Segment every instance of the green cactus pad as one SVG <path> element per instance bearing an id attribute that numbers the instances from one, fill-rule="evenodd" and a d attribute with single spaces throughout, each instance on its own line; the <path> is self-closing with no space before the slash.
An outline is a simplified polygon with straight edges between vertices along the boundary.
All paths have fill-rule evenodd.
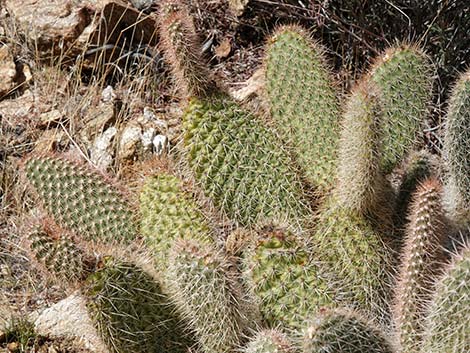
<path id="1" fill-rule="evenodd" d="M 470 223 L 470 157 L 469 153 L 470 147 L 470 69 L 460 77 L 455 86 L 450 98 L 447 119 L 446 132 L 444 141 L 444 145 L 448 168 L 448 181 L 446 186 L 448 197 L 448 208 L 453 219 L 459 223 L 467 224 Z"/>
<path id="2" fill-rule="evenodd" d="M 157 267 L 163 271 L 166 270 L 168 263 L 168 253 L 175 239 L 197 239 L 212 243 L 211 232 L 207 222 L 194 200 L 184 191 L 182 183 L 177 177 L 165 174 L 161 174 L 148 178 L 140 194 L 141 232 L 146 239 L 147 243 L 154 253 Z"/>
<path id="3" fill-rule="evenodd" d="M 202 350 L 206 353 L 227 353 L 232 352 L 240 346 L 243 330 L 248 328 L 248 320 L 243 307 L 242 290 L 229 261 L 215 247 L 193 240 L 178 240 L 172 249 L 168 269 L 169 287 L 174 299 L 182 313 L 188 320 L 198 337 Z"/>
<path id="4" fill-rule="evenodd" d="M 266 329 L 258 332 L 242 351 L 242 353 L 294 353 L 294 347 L 287 336 L 279 330 L 272 329 L 270 330 Z"/>
<path id="5" fill-rule="evenodd" d="M 83 290 L 88 301 L 87 306 L 90 316 L 107 347 L 114 353 L 140 352 L 145 353 L 187 353 L 192 343 L 184 326 L 175 313 L 175 308 L 168 297 L 162 291 L 161 286 L 140 268 L 132 264 L 115 260 L 111 258 L 106 258 L 103 267 L 88 278 Z"/>
<path id="6" fill-rule="evenodd" d="M 220 95 L 203 100 L 192 99 L 183 117 L 184 135 L 184 143 L 189 164 L 206 195 L 212 199 L 218 208 L 222 210 L 232 219 L 244 225 L 251 225 L 271 219 L 280 219 L 295 227 L 301 225 L 308 211 L 301 183 L 287 155 L 276 143 L 276 137 L 259 122 L 257 118 L 227 97 Z"/>
<path id="7" fill-rule="evenodd" d="M 377 59 L 370 72 L 370 79 L 380 88 L 384 115 L 384 120 L 381 125 L 383 130 L 383 144 L 384 152 L 381 165 L 385 173 L 389 173 L 404 157 L 415 142 L 428 115 L 432 100 L 432 84 L 434 76 L 432 70 L 432 65 L 427 57 L 419 48 L 408 45 L 402 45 L 387 49 L 384 54 Z"/>
<path id="8" fill-rule="evenodd" d="M 317 315 L 305 331 L 303 353 L 394 353 L 395 351 L 392 345 L 387 339 L 385 335 L 380 328 L 376 327 L 360 316 L 359 314 L 341 309 L 334 310 L 326 310 L 322 313 Z"/>
<path id="9" fill-rule="evenodd" d="M 420 352 L 421 341 L 426 307 L 432 291 L 432 281 L 444 263 L 445 257 L 443 252 L 445 228 L 443 210 L 441 203 L 440 186 L 436 180 L 430 179 L 421 185 L 414 196 L 414 201 L 411 207 L 410 222 L 406 235 L 401 268 L 399 272 L 395 296 L 395 307 L 393 311 L 395 323 L 399 333 L 399 338 L 403 351 L 409 353 Z"/>
<path id="10" fill-rule="evenodd" d="M 123 197 L 109 185 L 96 173 L 91 172 L 87 169 L 58 158 L 36 158 L 32 157 L 26 162 L 25 171 L 28 179 L 37 192 L 45 208 L 61 226 L 70 230 L 86 240 L 91 240 L 105 242 L 130 242 L 135 239 L 137 232 L 130 206 L 123 201 Z"/>
<path id="11" fill-rule="evenodd" d="M 259 298 L 262 314 L 269 327 L 275 327 L 282 325 L 287 328 L 297 329 L 302 327 L 307 316 L 315 313 L 318 308 L 332 303 L 333 294 L 328 279 L 319 271 L 318 264 L 311 260 L 303 242 L 293 235 L 283 230 L 273 229 L 260 234 L 259 239 L 245 252 L 243 260 L 244 264 L 244 275 L 254 294 Z"/>
<path id="12" fill-rule="evenodd" d="M 319 44 L 313 42 L 305 30 L 298 26 L 284 26 L 274 33 L 267 45 L 265 63 L 266 94 L 272 117 L 280 133 L 287 143 L 293 147 L 299 164 L 303 169 L 309 182 L 322 194 L 331 189 L 335 179 L 336 168 L 335 163 L 339 137 L 339 104 L 333 81 L 333 76 L 325 63 L 324 50 Z"/>
<path id="13" fill-rule="evenodd" d="M 41 264 L 51 273 L 64 280 L 71 281 L 83 279 L 90 271 L 92 262 L 83 251 L 74 244 L 73 241 L 65 238 L 57 239 L 52 238 L 50 235 L 40 228 L 38 228 L 28 234 L 28 238 L 30 242 L 30 249 L 37 261 Z"/>
<path id="14" fill-rule="evenodd" d="M 343 128 L 340 143 L 338 171 L 338 184 L 335 190 L 338 202 L 345 208 L 360 214 L 365 214 L 375 211 L 379 213 L 383 213 L 383 201 L 386 197 L 387 192 L 391 189 L 380 168 L 380 160 L 382 153 L 382 137 L 381 124 L 383 116 L 379 102 L 379 94 L 374 84 L 364 84 L 356 86 L 349 98 L 348 98 L 344 115 Z M 378 218 L 385 218 L 383 215 Z"/>
<path id="15" fill-rule="evenodd" d="M 424 336 L 423 353 L 459 353 L 470 352 L 470 332 L 469 328 L 470 306 L 470 247 L 468 244 L 454 259 L 452 264 L 448 267 L 444 275 L 437 284 L 431 303 L 428 309 L 428 316 L 426 322 L 426 327 Z"/>
<path id="16" fill-rule="evenodd" d="M 333 200 L 329 200 L 319 217 L 317 230 L 313 238 L 314 248 L 314 254 L 321 264 L 336 274 L 338 280 L 337 284 L 337 291 L 347 304 L 358 308 L 366 312 L 370 312 L 377 320 L 383 322 L 387 321 L 389 311 L 388 304 L 390 297 L 392 261 L 392 252 L 383 240 L 382 231 L 376 228 L 373 222 L 363 216 L 339 206 Z"/>

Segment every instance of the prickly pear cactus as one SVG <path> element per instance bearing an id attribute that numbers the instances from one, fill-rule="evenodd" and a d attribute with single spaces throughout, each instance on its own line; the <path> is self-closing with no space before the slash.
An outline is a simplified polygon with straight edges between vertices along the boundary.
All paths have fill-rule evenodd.
<path id="1" fill-rule="evenodd" d="M 468 319 L 470 316 L 470 246 L 466 245 L 459 255 L 455 256 L 452 263 L 448 267 L 445 273 L 435 286 L 433 297 L 428 308 L 428 314 L 424 336 L 423 353 L 436 353 L 440 352 L 453 353 L 457 353 L 470 352 L 470 333 Z"/>
<path id="2" fill-rule="evenodd" d="M 303 347 L 303 353 L 395 353 L 392 345 L 387 339 L 385 334 L 380 328 L 369 322 L 356 312 L 341 309 L 329 310 L 327 309 L 316 316 L 311 324 L 305 329 Z"/>
<path id="3" fill-rule="evenodd" d="M 382 123 L 384 152 L 382 158 L 381 166 L 385 173 L 389 173 L 399 163 L 414 144 L 426 119 L 431 106 L 432 98 L 432 85 L 433 79 L 432 64 L 422 50 L 415 46 L 402 44 L 388 49 L 377 58 L 370 71 L 370 80 L 378 86 L 381 92 L 384 119 Z"/>
<path id="4" fill-rule="evenodd" d="M 28 239 L 30 243 L 30 249 L 35 259 L 47 269 L 51 273 L 64 280 L 71 281 L 83 279 L 92 269 L 93 260 L 84 253 L 73 241 L 64 237 L 57 239 L 54 238 L 38 226 L 28 234 Z"/>
<path id="5" fill-rule="evenodd" d="M 412 196 L 422 182 L 429 178 L 434 171 L 436 158 L 429 152 L 425 150 L 415 151 L 410 153 L 403 168 L 403 175 L 399 183 L 399 185 L 396 200 L 395 222 L 400 229 L 408 213 Z"/>
<path id="6" fill-rule="evenodd" d="M 420 351 L 426 306 L 432 292 L 432 281 L 442 267 L 445 261 L 444 250 L 444 243 L 445 227 L 443 211 L 441 203 L 441 187 L 435 179 L 429 179 L 420 186 L 414 196 L 414 200 L 411 207 L 410 223 L 406 233 L 402 262 L 398 277 L 395 295 L 394 320 L 399 333 L 399 339 L 403 351 L 410 353 Z"/>
<path id="7" fill-rule="evenodd" d="M 320 272 L 318 264 L 310 259 L 309 253 L 302 241 L 284 229 L 269 228 L 262 231 L 254 243 L 244 254 L 244 274 L 254 294 L 259 298 L 262 315 L 269 326 L 274 327 L 280 325 L 292 329 L 297 329 L 301 328 L 306 317 L 314 314 L 317 309 L 323 306 L 332 304 L 333 294 L 328 278 Z"/>
<path id="8" fill-rule="evenodd" d="M 366 214 L 378 209 L 384 209 L 383 201 L 388 190 L 386 181 L 380 167 L 380 161 L 383 149 L 383 136 L 381 124 L 383 116 L 380 104 L 380 94 L 373 84 L 364 82 L 360 85 L 355 87 L 347 101 L 344 115 L 343 128 L 340 141 L 338 171 L 338 184 L 335 190 L 338 202 L 344 207 L 359 214 Z"/>
<path id="9" fill-rule="evenodd" d="M 234 271 L 230 268 L 233 264 L 228 261 L 223 254 L 214 247 L 194 240 L 180 240 L 175 242 L 171 252 L 168 271 L 168 277 L 169 287 L 174 299 L 185 318 L 186 317 L 197 334 L 202 350 L 207 353 L 225 353 L 232 352 L 241 345 L 242 332 L 249 327 L 248 317 L 243 306 L 244 301 L 242 289 Z"/>
<path id="10" fill-rule="evenodd" d="M 203 95 L 210 89 L 209 84 L 212 83 L 210 79 L 211 76 L 200 49 L 202 43 L 196 33 L 193 22 L 184 4 L 177 0 L 165 0 L 160 3 L 159 29 L 159 33 L 161 40 L 161 44 L 165 53 L 165 59 L 169 62 L 176 79 L 179 88 L 184 95 Z"/>
<path id="11" fill-rule="evenodd" d="M 162 35 L 166 36 L 164 50 L 165 57 L 182 81 L 182 89 L 200 82 L 199 86 L 188 90 L 189 103 L 183 114 L 183 122 L 184 138 L 183 145 L 188 163 L 196 180 L 207 196 L 213 200 L 214 204 L 230 218 L 244 225 L 252 225 L 260 221 L 275 218 L 289 220 L 290 224 L 297 226 L 301 224 L 308 211 L 301 181 L 287 154 L 278 143 L 276 135 L 266 128 L 258 118 L 237 103 L 226 94 L 218 91 L 212 86 L 207 86 L 204 80 L 192 80 L 197 74 L 198 66 L 188 66 L 185 62 L 187 56 L 195 55 L 199 56 L 201 49 L 200 45 L 195 44 L 189 47 L 184 47 L 185 41 L 173 40 L 169 31 L 180 28 L 180 35 L 195 38 L 191 43 L 197 43 L 196 36 L 189 16 L 183 5 L 179 4 L 172 7 L 172 15 L 168 16 L 164 11 L 161 16 Z M 188 50 L 192 52 L 184 55 L 174 55 Z"/>
<path id="12" fill-rule="evenodd" d="M 137 232 L 133 214 L 129 205 L 123 200 L 123 196 L 106 183 L 98 174 L 59 158 L 40 158 L 33 157 L 26 161 L 25 170 L 27 178 L 36 191 L 46 209 L 63 228 L 67 228 L 86 240 L 90 240 L 102 242 L 119 242 L 128 243 L 135 239 Z"/>
<path id="13" fill-rule="evenodd" d="M 145 353 L 155 352 L 164 353 L 187 353 L 189 348 L 193 343 L 188 335 L 187 330 L 175 313 L 175 308 L 158 283 L 149 275 L 136 265 L 107 257 L 104 261 L 103 267 L 87 278 L 86 284 L 83 291 L 88 301 L 87 308 L 96 327 L 107 347 L 114 353 L 140 352 Z"/>
<path id="14" fill-rule="evenodd" d="M 146 243 L 153 251 L 157 268 L 165 271 L 168 265 L 168 253 L 175 239 L 197 239 L 207 242 L 213 242 L 209 226 L 194 199 L 192 199 L 184 189 L 181 180 L 174 176 L 166 174 L 162 174 L 148 178 L 140 194 L 141 232 L 146 239 Z"/>
<path id="15" fill-rule="evenodd" d="M 470 69 L 458 79 L 450 98 L 444 144 L 448 172 L 446 190 L 448 195 L 447 206 L 453 219 L 459 223 L 464 224 L 470 223 L 470 158 L 469 154 L 470 146 Z"/>
<path id="16" fill-rule="evenodd" d="M 336 155 L 339 137 L 339 104 L 336 91 L 333 84 L 334 80 L 324 57 L 324 48 L 319 44 L 314 42 L 306 31 L 299 26 L 290 25 L 279 28 L 268 41 L 264 65 L 266 86 L 265 93 L 272 117 L 282 137 L 289 145 L 293 146 L 299 164 L 304 171 L 307 179 L 322 194 L 331 189 L 334 183 L 336 168 Z"/>
<path id="17" fill-rule="evenodd" d="M 389 314 L 389 303 L 392 281 L 391 275 L 392 267 L 392 251 L 384 241 L 382 231 L 370 220 L 363 216 L 337 205 L 334 200 L 330 200 L 322 211 L 318 221 L 318 227 L 313 239 L 315 256 L 321 264 L 337 275 L 336 290 L 347 305 L 351 305 L 371 314 L 379 321 L 384 322 L 388 320 Z"/>
<path id="18" fill-rule="evenodd" d="M 251 114 L 228 97 L 216 96 L 202 100 L 193 98 L 183 116 L 184 142 L 187 158 L 197 180 L 207 195 L 232 219 L 244 225 L 251 225 L 273 219 L 281 219 L 298 229 L 309 212 L 301 183 L 285 152 L 277 145 L 275 136 L 259 122 L 257 117 Z"/>
<path id="19" fill-rule="evenodd" d="M 279 330 L 273 329 L 265 329 L 258 332 L 242 350 L 243 353 L 294 353 L 294 346 L 286 335 Z"/>

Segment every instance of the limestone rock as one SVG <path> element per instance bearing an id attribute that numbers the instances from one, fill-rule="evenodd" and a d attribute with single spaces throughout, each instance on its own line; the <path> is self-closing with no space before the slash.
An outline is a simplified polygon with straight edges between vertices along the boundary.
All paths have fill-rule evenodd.
<path id="1" fill-rule="evenodd" d="M 14 88 L 15 84 L 15 78 L 17 74 L 15 62 L 13 57 L 8 46 L 4 45 L 0 47 L 0 99 L 7 94 Z"/>
<path id="2" fill-rule="evenodd" d="M 34 322 L 36 332 L 40 335 L 53 338 L 61 338 L 72 339 L 77 345 L 85 347 L 95 353 L 110 353 L 98 335 L 88 314 L 86 307 L 86 299 L 76 292 L 68 297 L 41 312 Z"/>

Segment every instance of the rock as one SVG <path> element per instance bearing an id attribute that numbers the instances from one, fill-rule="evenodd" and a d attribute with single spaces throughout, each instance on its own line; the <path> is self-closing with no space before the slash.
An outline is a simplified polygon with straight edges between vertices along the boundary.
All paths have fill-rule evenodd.
<path id="1" fill-rule="evenodd" d="M 154 111 L 149 107 L 144 107 L 143 111 L 143 115 L 146 120 L 151 121 L 158 119 Z"/>
<path id="2" fill-rule="evenodd" d="M 140 127 L 134 126 L 128 126 L 124 128 L 122 133 L 119 145 L 118 154 L 119 158 L 124 159 L 130 159 L 135 156 L 137 151 L 138 145 L 141 141 L 142 137 L 142 131 Z"/>
<path id="3" fill-rule="evenodd" d="M 80 134 L 82 138 L 86 141 L 90 141 L 97 135 L 103 131 L 107 126 L 111 125 L 115 121 L 116 117 L 116 108 L 113 103 L 109 102 L 105 102 L 107 103 L 102 103 L 96 106 L 91 106 L 89 111 L 86 114 L 86 116 L 83 122 L 84 123 L 84 127 Z"/>
<path id="4" fill-rule="evenodd" d="M 130 0 L 130 1 L 135 8 L 142 11 L 142 10 L 146 10 L 150 8 L 155 4 L 157 3 L 157 0 Z"/>
<path id="5" fill-rule="evenodd" d="M 35 46 L 41 52 L 46 52 L 52 49 L 55 54 L 64 53 L 71 47 L 87 25 L 91 23 L 91 17 L 87 7 L 83 4 L 78 4 L 69 0 L 25 0 L 21 1 L 13 0 L 5 0 L 5 8 L 18 26 L 26 36 Z"/>
<path id="6" fill-rule="evenodd" d="M 156 135 L 153 140 L 153 144 L 155 149 L 155 153 L 158 155 L 160 155 L 166 153 L 168 149 L 169 145 L 168 139 L 166 136 L 162 135 Z"/>
<path id="7" fill-rule="evenodd" d="M 0 115 L 3 119 L 20 120 L 28 116 L 33 113 L 35 102 L 35 98 L 33 94 L 30 90 L 26 90 L 22 96 L 16 98 L 0 101 Z"/>
<path id="8" fill-rule="evenodd" d="M 95 329 L 87 311 L 85 298 L 75 293 L 48 308 L 43 311 L 34 322 L 34 326 L 37 334 L 53 338 L 63 338 L 70 339 L 78 345 L 83 346 L 95 353 L 109 353 L 101 339 L 98 335 Z"/>
<path id="9" fill-rule="evenodd" d="M 102 171 L 106 171 L 112 163 L 114 154 L 112 148 L 111 143 L 114 137 L 117 133 L 117 128 L 113 126 L 104 131 L 101 135 L 96 138 L 90 151 L 90 159 L 95 166 Z"/>
<path id="10" fill-rule="evenodd" d="M 152 149 L 153 141 L 154 138 L 156 133 L 156 129 L 154 128 L 148 128 L 142 133 L 141 138 L 141 142 L 143 147 L 145 151 L 151 150 Z"/>
<path id="11" fill-rule="evenodd" d="M 230 38 L 225 38 L 215 49 L 215 56 L 219 58 L 224 58 L 228 57 L 232 50 Z"/>
<path id="12" fill-rule="evenodd" d="M 15 85 L 15 78 L 17 75 L 16 67 L 14 59 L 8 46 L 4 45 L 0 47 L 0 100 L 4 96 L 8 94 L 14 89 Z"/>
<path id="13" fill-rule="evenodd" d="M 117 96 L 112 86 L 108 85 L 102 92 L 101 97 L 102 102 L 114 102 L 117 97 Z"/>
<path id="14" fill-rule="evenodd" d="M 246 7 L 250 0 L 229 0 L 228 3 L 229 3 L 229 7 L 232 12 L 235 16 L 241 16 L 245 10 Z"/>
<path id="15" fill-rule="evenodd" d="M 258 70 L 244 83 L 244 87 L 235 91 L 232 91 L 231 94 L 234 99 L 241 101 L 246 99 L 253 95 L 257 94 L 262 88 L 264 84 L 263 70 Z"/>
<path id="16" fill-rule="evenodd" d="M 64 118 L 64 114 L 61 111 L 54 109 L 40 114 L 39 119 L 40 120 L 39 127 L 43 128 L 47 128 L 52 125 L 54 125 L 58 123 Z"/>

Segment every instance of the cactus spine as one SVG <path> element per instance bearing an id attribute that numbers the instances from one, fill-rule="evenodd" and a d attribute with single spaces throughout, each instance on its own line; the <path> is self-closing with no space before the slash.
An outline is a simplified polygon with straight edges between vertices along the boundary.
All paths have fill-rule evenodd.
<path id="1" fill-rule="evenodd" d="M 320 272 L 318 264 L 311 259 L 302 241 L 286 230 L 273 227 L 260 231 L 259 237 L 244 254 L 244 274 L 251 286 L 254 294 L 259 298 L 262 315 L 270 327 L 275 327 L 281 324 L 290 329 L 297 329 L 301 328 L 306 317 L 313 314 L 319 307 L 332 304 L 333 294 L 326 276 Z"/>
<path id="2" fill-rule="evenodd" d="M 194 89 L 189 94 L 193 94 L 183 115 L 184 147 L 189 165 L 197 181 L 207 196 L 213 200 L 216 206 L 231 218 L 244 225 L 253 225 L 259 221 L 275 217 L 289 220 L 293 226 L 298 226 L 308 211 L 301 182 L 290 162 L 288 155 L 277 144 L 275 135 L 258 121 L 256 116 L 247 111 L 222 92 L 211 92 L 209 87 L 201 86 L 199 90 Z M 189 25 L 190 19 L 184 11 L 174 11 L 170 17 L 163 13 L 161 22 L 165 27 L 181 28 L 182 33 L 195 36 L 193 27 Z M 164 38 L 165 42 L 173 44 L 171 48 L 166 48 L 166 55 L 171 57 L 170 63 L 176 70 L 183 65 L 179 62 L 185 60 L 185 56 L 177 57 L 174 63 L 171 53 L 187 50 L 179 47 L 185 43 Z M 185 80 L 190 80 L 191 73 L 180 71 Z M 190 50 L 198 51 L 200 47 L 195 47 Z"/>
<path id="3" fill-rule="evenodd" d="M 98 175 L 64 160 L 56 158 L 38 158 L 32 157 L 26 163 L 26 176 L 39 195 L 44 206 L 59 224 L 87 240 L 102 242 L 120 242 L 129 243 L 135 239 L 137 233 L 133 215 L 129 204 L 123 201 L 123 196 L 113 189 Z"/>
<path id="4" fill-rule="evenodd" d="M 182 313 L 189 321 L 192 327 L 197 334 L 202 350 L 207 353 L 228 353 L 239 347 L 242 332 L 249 324 L 243 305 L 242 290 L 228 260 L 212 246 L 193 240 L 180 240 L 175 242 L 171 254 L 168 271 L 169 288 L 173 294 L 174 299 Z"/>
<path id="5" fill-rule="evenodd" d="M 432 85 L 433 77 L 432 66 L 427 56 L 418 48 L 414 46 L 403 44 L 386 50 L 384 54 L 377 59 L 370 71 L 370 80 L 378 86 L 381 92 L 384 115 L 384 119 L 382 123 L 384 152 L 382 156 L 381 166 L 385 173 L 389 173 L 404 157 L 414 143 L 428 114 L 432 99 Z"/>
<path id="6" fill-rule="evenodd" d="M 423 183 L 416 192 L 411 208 L 410 223 L 406 234 L 402 266 L 399 272 L 395 301 L 394 318 L 399 334 L 400 341 L 403 352 L 419 352 L 421 344 L 423 327 L 423 320 L 425 316 L 425 309 L 430 297 L 432 279 L 441 268 L 444 261 L 443 244 L 445 229 L 444 220 L 440 194 L 441 190 L 439 183 L 433 178 Z"/>
<path id="7" fill-rule="evenodd" d="M 182 326 L 182 322 L 175 315 L 175 309 L 167 296 L 163 293 L 160 285 L 148 274 L 138 266 L 109 257 L 104 259 L 103 267 L 87 278 L 83 291 L 88 301 L 87 307 L 91 317 L 108 348 L 114 353 L 140 352 L 144 353 L 155 352 L 174 353 L 188 351 L 189 347 L 193 344 Z"/>
<path id="8" fill-rule="evenodd" d="M 165 272 L 168 265 L 168 254 L 173 242 L 177 239 L 198 239 L 208 242 L 212 242 L 211 232 L 206 220 L 193 199 L 185 192 L 181 181 L 176 177 L 166 174 L 162 174 L 148 178 L 140 194 L 141 232 L 146 239 L 147 244 L 153 251 L 157 268 Z"/>
<path id="9" fill-rule="evenodd" d="M 242 351 L 244 353 L 294 353 L 294 348 L 288 337 L 283 333 L 278 330 L 272 329 L 264 329 L 266 330 L 259 331 L 256 335 L 247 345 Z"/>
<path id="10" fill-rule="evenodd" d="M 446 185 L 448 197 L 448 208 L 453 219 L 459 223 L 466 224 L 470 223 L 470 159 L 469 155 L 470 145 L 470 69 L 460 77 L 455 86 L 450 99 L 447 118 L 447 123 L 444 144 L 448 167 L 448 185 Z"/>
<path id="11" fill-rule="evenodd" d="M 470 351 L 470 332 L 468 322 L 470 315 L 470 246 L 467 244 L 462 250 L 460 254 L 455 256 L 452 263 L 448 266 L 443 276 L 438 282 L 435 288 L 435 292 L 428 309 L 428 314 L 424 336 L 423 353 L 436 353 L 440 352 L 453 353 L 461 353 Z"/>
<path id="12" fill-rule="evenodd" d="M 343 309 L 338 309 L 330 310 L 326 309 L 321 313 L 319 313 L 312 324 L 305 329 L 303 353 L 394 353 L 393 347 L 379 327 L 376 327 L 357 313 Z"/>
<path id="13" fill-rule="evenodd" d="M 264 66 L 265 66 L 266 94 L 272 117 L 281 134 L 294 149 L 299 164 L 304 170 L 307 180 L 323 194 L 332 188 L 336 169 L 335 163 L 339 134 L 339 105 L 331 73 L 325 63 L 324 50 L 319 44 L 312 41 L 306 31 L 298 26 L 285 26 L 278 29 L 268 41 Z"/>

